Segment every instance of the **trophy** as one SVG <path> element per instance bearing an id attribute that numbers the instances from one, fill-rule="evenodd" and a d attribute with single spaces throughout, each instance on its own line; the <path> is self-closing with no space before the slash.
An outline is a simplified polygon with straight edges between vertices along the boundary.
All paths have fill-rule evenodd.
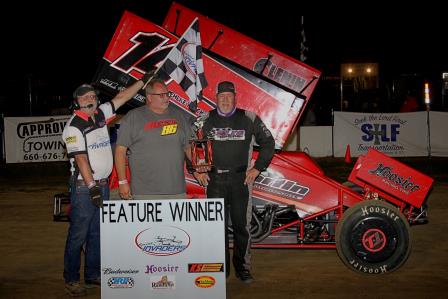
<path id="1" fill-rule="evenodd" d="M 191 148 L 191 154 L 192 170 L 199 172 L 205 172 L 210 170 L 212 166 L 212 138 L 209 136 L 205 136 L 202 129 L 204 122 L 208 117 L 208 113 L 204 112 L 197 118 L 194 124 L 196 137 L 190 140 Z"/>

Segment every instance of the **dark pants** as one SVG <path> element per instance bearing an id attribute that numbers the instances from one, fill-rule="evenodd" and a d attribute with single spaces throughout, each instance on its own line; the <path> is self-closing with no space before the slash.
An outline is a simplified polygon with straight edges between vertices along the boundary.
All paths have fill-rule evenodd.
<path id="1" fill-rule="evenodd" d="M 249 203 L 249 190 L 247 185 L 244 185 L 245 176 L 245 172 L 240 173 L 224 173 L 222 174 L 210 173 L 210 181 L 207 187 L 207 198 L 224 198 L 226 215 L 225 220 L 225 226 L 227 230 L 229 216 L 233 227 L 233 263 L 234 267 L 237 272 L 244 270 L 250 270 L 250 224 L 252 212 L 252 207 Z M 230 274 L 230 269 L 229 238 L 226 230 L 225 236 L 226 248 L 226 274 Z"/>

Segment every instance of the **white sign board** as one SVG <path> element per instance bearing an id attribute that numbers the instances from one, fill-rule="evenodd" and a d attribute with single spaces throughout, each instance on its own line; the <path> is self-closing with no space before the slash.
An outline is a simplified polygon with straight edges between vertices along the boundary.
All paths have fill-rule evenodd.
<path id="1" fill-rule="evenodd" d="M 350 145 L 351 155 L 356 157 L 367 153 L 368 148 L 372 148 L 390 156 L 396 157 L 403 156 L 427 156 L 428 139 L 427 118 L 427 112 L 395 113 L 365 113 L 343 112 L 334 112 L 334 130 L 333 134 L 334 146 L 334 157 L 344 157 L 348 145 Z"/>
<path id="2" fill-rule="evenodd" d="M 430 148 L 432 156 L 437 156 L 448 157 L 448 135 L 446 131 L 448 122 L 448 113 L 444 112 L 437 112 L 431 111 L 430 114 Z"/>
<path id="3" fill-rule="evenodd" d="M 106 202 L 101 212 L 101 288 L 102 298 L 112 299 L 119 298 L 145 299 L 150 298 L 226 298 L 224 219 L 225 215 L 223 199 L 175 199 L 171 200 L 143 200 L 127 201 L 123 200 Z"/>
<path id="4" fill-rule="evenodd" d="M 48 116 L 46 117 L 7 117 L 4 119 L 5 127 L 5 140 L 6 162 L 11 163 L 38 162 L 63 161 L 68 160 L 65 145 L 62 139 L 62 133 L 65 125 L 70 116 Z"/>

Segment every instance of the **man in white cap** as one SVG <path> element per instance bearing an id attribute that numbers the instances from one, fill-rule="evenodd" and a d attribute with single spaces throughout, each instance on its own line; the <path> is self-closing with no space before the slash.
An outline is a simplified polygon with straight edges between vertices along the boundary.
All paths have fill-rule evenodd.
<path id="1" fill-rule="evenodd" d="M 100 105 L 95 88 L 88 84 L 81 85 L 74 91 L 72 104 L 73 114 L 66 124 L 62 136 L 66 146 L 71 165 L 70 196 L 71 203 L 70 220 L 64 255 L 64 270 L 65 290 L 71 296 L 86 296 L 86 288 L 80 284 L 81 249 L 85 245 L 84 278 L 87 288 L 100 284 L 100 222 L 98 209 L 102 206 L 102 201 L 109 199 L 109 191 L 108 178 L 113 168 L 113 158 L 107 124 L 114 119 L 116 110 L 128 101 L 141 89 L 148 78 L 147 75 L 119 93 L 111 101 Z"/>

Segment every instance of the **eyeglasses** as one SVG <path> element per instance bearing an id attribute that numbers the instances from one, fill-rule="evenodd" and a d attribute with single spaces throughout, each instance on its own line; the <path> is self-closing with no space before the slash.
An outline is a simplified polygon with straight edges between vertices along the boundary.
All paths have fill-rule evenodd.
<path id="1" fill-rule="evenodd" d="M 80 96 L 80 98 L 91 99 L 97 99 L 97 95 L 89 94 L 91 95 L 86 95 Z"/>
<path id="2" fill-rule="evenodd" d="M 171 96 L 171 92 L 169 91 L 170 92 L 160 93 L 150 93 L 147 95 L 156 95 L 162 97 L 169 97 Z"/>

